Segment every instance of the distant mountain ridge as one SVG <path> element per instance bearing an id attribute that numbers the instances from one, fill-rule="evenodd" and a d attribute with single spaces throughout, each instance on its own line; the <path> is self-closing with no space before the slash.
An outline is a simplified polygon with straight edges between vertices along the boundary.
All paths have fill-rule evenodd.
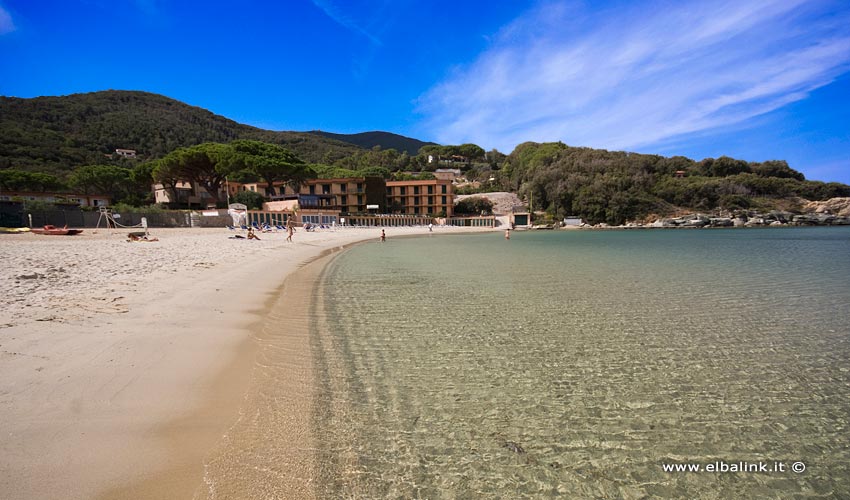
<path id="1" fill-rule="evenodd" d="M 309 133 L 344 142 L 356 145 L 365 149 L 371 149 L 378 145 L 381 149 L 394 149 L 400 152 L 407 152 L 410 156 L 415 156 L 421 147 L 428 145 L 437 145 L 432 142 L 427 142 L 393 133 L 378 131 L 374 131 L 352 134 L 339 134 L 316 130 Z"/>
<path id="2" fill-rule="evenodd" d="M 385 132 L 371 132 L 350 135 L 266 130 L 239 123 L 201 108 L 161 95 L 139 91 L 110 90 L 88 93 L 30 98 L 0 97 L 0 167 L 42 172 L 63 176 L 78 166 L 108 162 L 115 149 L 134 149 L 142 161 L 158 158 L 176 149 L 206 142 L 229 142 L 236 139 L 252 139 L 285 145 L 307 162 L 331 164 L 366 148 L 381 144 L 382 149 L 415 150 L 427 143 Z"/>

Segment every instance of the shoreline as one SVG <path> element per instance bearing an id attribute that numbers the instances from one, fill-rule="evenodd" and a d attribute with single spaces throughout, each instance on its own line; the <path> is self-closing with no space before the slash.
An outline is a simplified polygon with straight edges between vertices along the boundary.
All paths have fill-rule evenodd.
<path id="1" fill-rule="evenodd" d="M 9 263 L 1 277 L 13 287 L 4 297 L 0 318 L 0 431 L 0 493 L 8 499 L 62 496 L 66 498 L 141 498 L 197 492 L 203 475 L 204 459 L 235 418 L 251 378 L 259 328 L 288 278 L 325 252 L 377 238 L 378 228 L 296 233 L 294 243 L 286 243 L 284 233 L 261 233 L 259 242 L 226 239 L 230 233 L 221 229 L 151 229 L 161 242 L 126 243 L 124 232 L 114 231 L 62 238 L 33 235 L 4 235 L 0 241 L 0 253 Z M 429 235 L 427 228 L 390 228 L 389 239 L 405 235 Z M 435 228 L 434 235 L 489 231 L 464 228 Z"/>

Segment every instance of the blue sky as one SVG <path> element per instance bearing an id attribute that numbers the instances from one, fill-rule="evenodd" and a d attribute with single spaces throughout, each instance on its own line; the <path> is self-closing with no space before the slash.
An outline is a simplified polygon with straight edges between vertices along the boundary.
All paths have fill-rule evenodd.
<path id="1" fill-rule="evenodd" d="M 163 94 L 244 123 L 275 130 L 323 130 L 341 133 L 383 130 L 446 144 L 469 142 L 508 153 L 521 141 L 562 141 L 570 145 L 702 158 L 726 155 L 751 161 L 783 159 L 812 179 L 850 183 L 850 3 L 846 0 L 706 0 L 465 2 L 394 0 L 311 0 L 216 2 L 165 0 L 0 0 L 0 94 L 21 97 L 68 94 L 108 89 L 143 90 Z"/>

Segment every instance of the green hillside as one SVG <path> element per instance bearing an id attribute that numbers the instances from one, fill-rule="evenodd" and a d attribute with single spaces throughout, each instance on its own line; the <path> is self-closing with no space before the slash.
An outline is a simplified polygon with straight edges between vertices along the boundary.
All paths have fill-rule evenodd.
<path id="1" fill-rule="evenodd" d="M 430 142 L 426 142 L 392 133 L 378 131 L 374 131 L 354 134 L 338 134 L 321 131 L 312 131 L 309 133 L 348 143 L 353 144 L 365 149 L 371 149 L 378 146 L 382 149 L 394 149 L 400 153 L 407 152 L 409 156 L 414 156 L 418 154 L 420 148 L 429 145 L 436 145 L 436 143 Z"/>
<path id="2" fill-rule="evenodd" d="M 517 146 L 502 165 L 497 179 L 503 189 L 516 192 L 534 202 L 534 208 L 557 216 L 578 215 L 593 223 L 621 224 L 625 222 L 686 211 L 733 212 L 784 210 L 799 210 L 801 200 L 821 200 L 850 196 L 850 185 L 807 180 L 802 173 L 793 169 L 784 161 L 748 162 L 724 156 L 716 159 L 708 158 L 698 161 L 679 156 L 673 157 L 574 147 L 559 143 L 542 143 L 527 142 Z"/>
<path id="3" fill-rule="evenodd" d="M 48 173 L 63 176 L 78 166 L 102 163 L 118 148 L 137 150 L 141 160 L 158 158 L 177 148 L 208 142 L 228 142 L 235 139 L 253 139 L 285 145 L 306 161 L 329 163 L 351 155 L 361 149 L 353 145 L 309 133 L 268 131 L 242 124 L 202 109 L 160 95 L 135 91 L 104 91 L 55 97 L 20 98 L 0 97 L 0 167 Z"/>

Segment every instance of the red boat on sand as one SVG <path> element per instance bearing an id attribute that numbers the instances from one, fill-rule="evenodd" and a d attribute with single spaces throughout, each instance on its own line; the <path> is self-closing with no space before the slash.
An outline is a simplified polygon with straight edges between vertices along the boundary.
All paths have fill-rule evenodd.
<path id="1" fill-rule="evenodd" d="M 38 234 L 51 235 L 76 235 L 84 231 L 81 229 L 70 229 L 66 226 L 62 228 L 58 228 L 52 225 L 46 225 L 41 229 L 31 229 L 31 232 Z"/>

